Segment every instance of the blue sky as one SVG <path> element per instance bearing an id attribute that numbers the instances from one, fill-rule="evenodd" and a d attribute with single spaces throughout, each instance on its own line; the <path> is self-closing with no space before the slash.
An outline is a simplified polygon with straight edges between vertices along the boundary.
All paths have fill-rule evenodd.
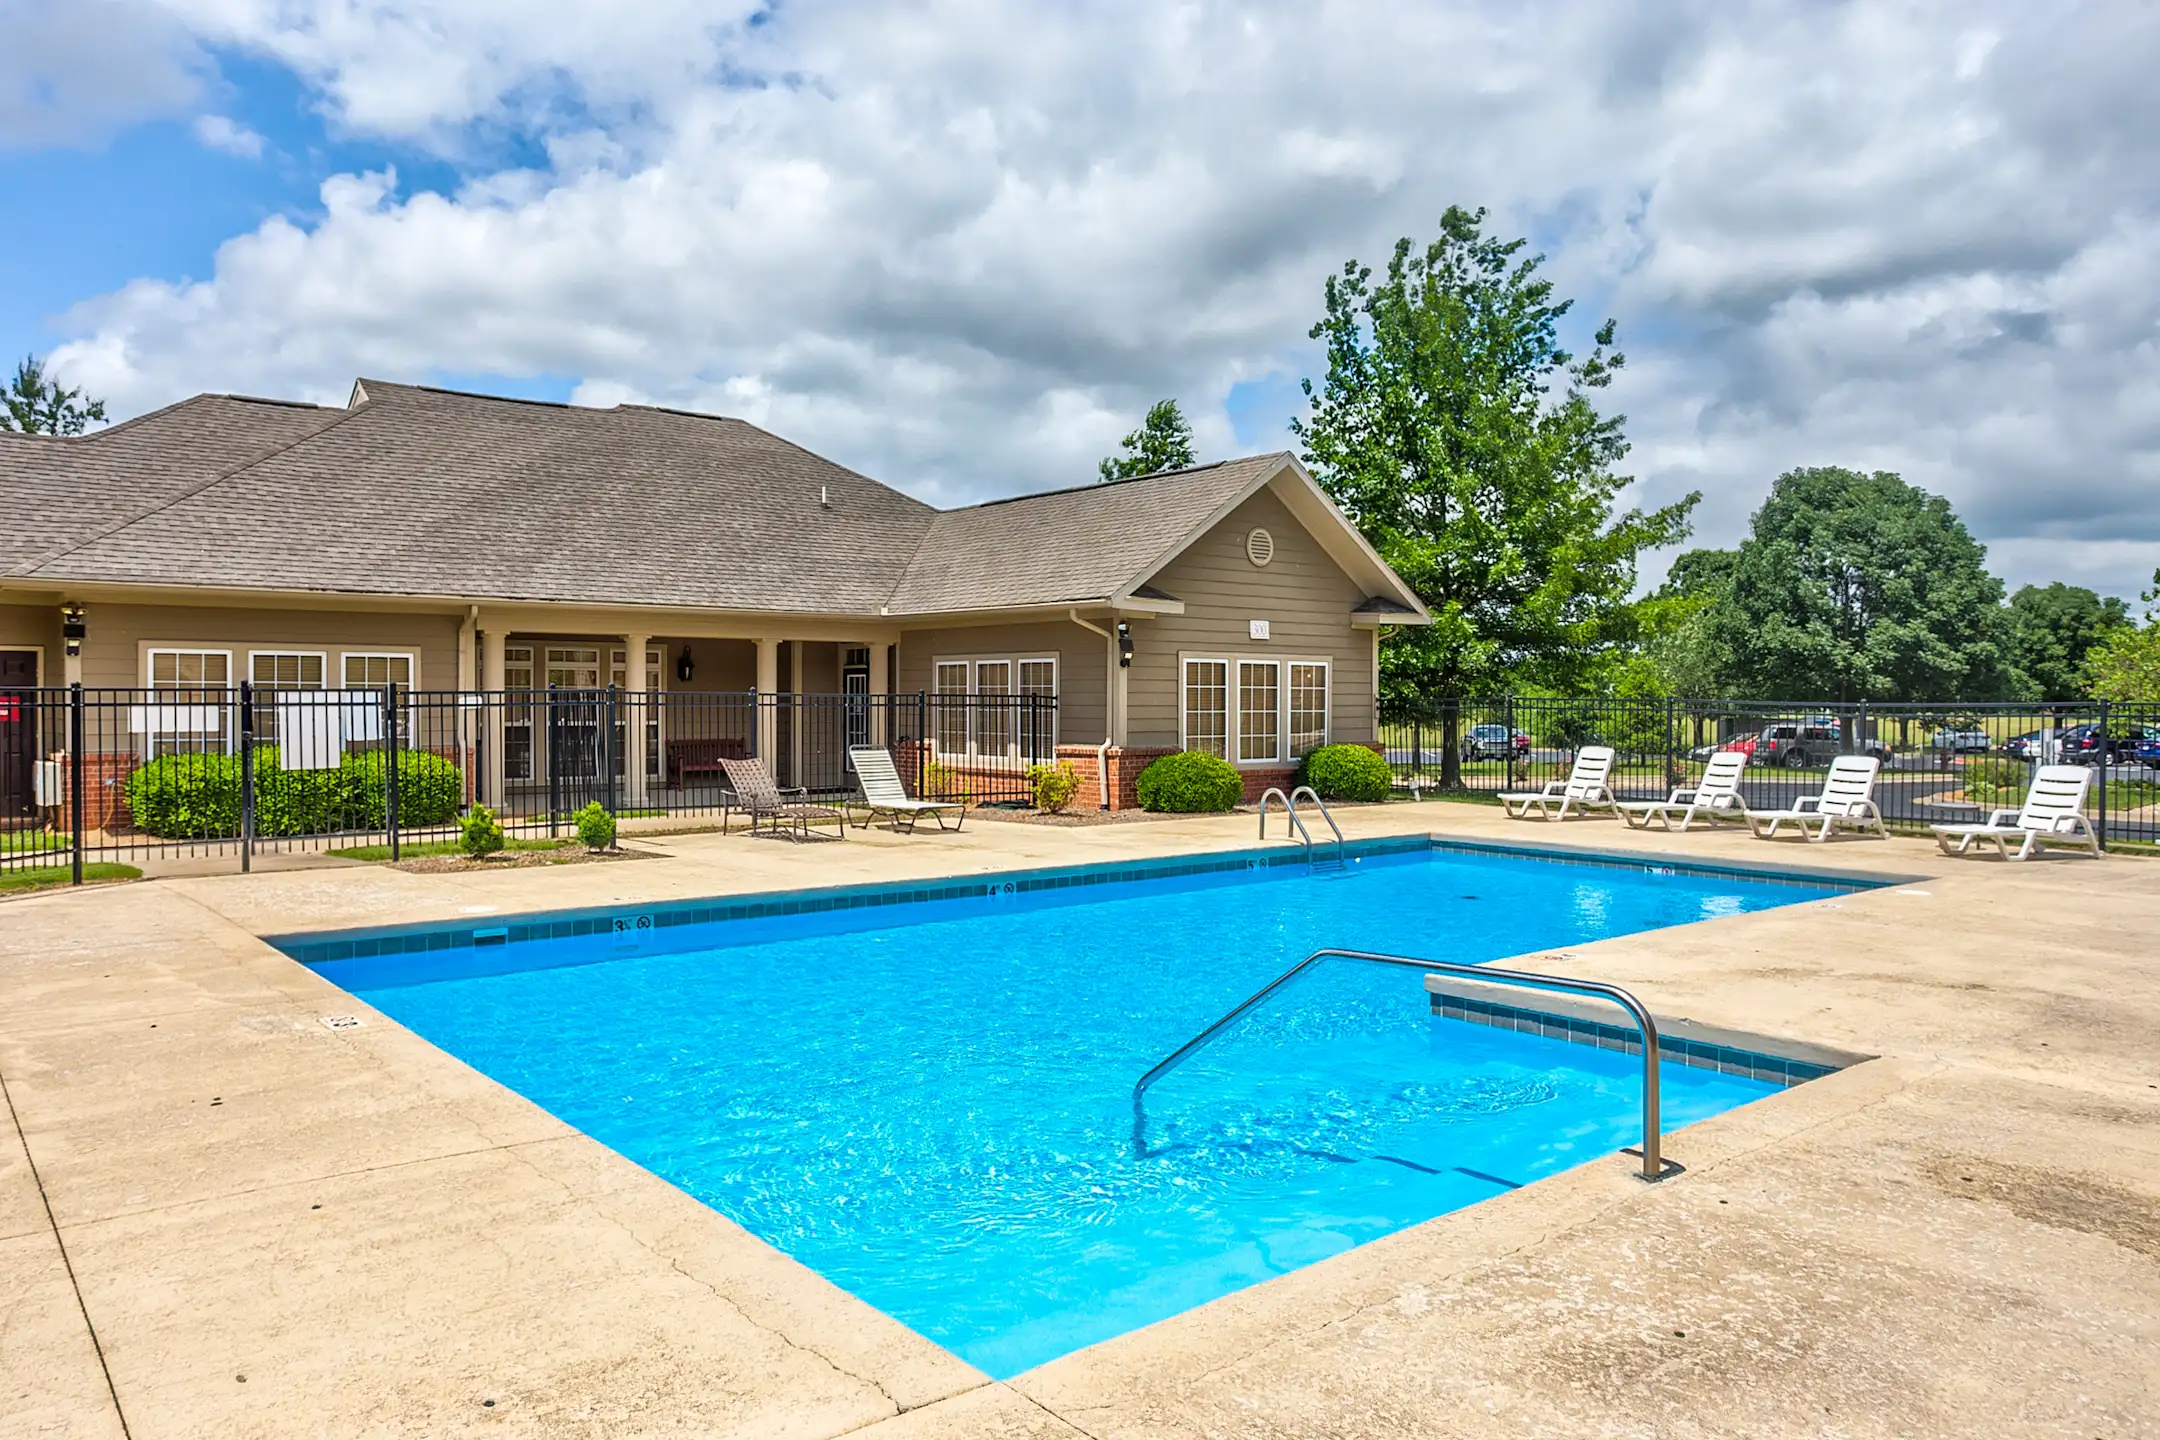
<path id="1" fill-rule="evenodd" d="M 1179 398 L 1208 457 L 1288 445 L 1325 277 L 1352 256 L 1378 265 L 1398 236 L 1429 237 L 1448 203 L 1490 206 L 1496 229 L 1529 236 L 1576 307 L 1573 342 L 1613 315 L 1630 365 L 1606 398 L 1627 414 L 1635 500 L 1656 505 L 1699 489 L 1698 542 L 1731 544 L 1779 471 L 1811 463 L 1889 469 L 1952 500 L 2012 583 L 2063 578 L 2134 596 L 2160 556 L 2160 91 L 2160 11 L 2076 3 L 2046 19 L 2008 0 L 1923 11 L 1675 0 L 1626 8 L 1575 0 L 1390 7 L 1345 27 L 1289 2 L 1051 7 L 1011 0 L 766 7 L 761 0 L 659 0 L 613 8 L 558 0 L 28 0 L 0 53 L 0 354 L 39 353 L 124 416 L 209 388 L 338 401 L 362 373 L 596 405 L 635 400 L 738 414 L 939 504 L 1081 480 L 1157 397 Z"/>

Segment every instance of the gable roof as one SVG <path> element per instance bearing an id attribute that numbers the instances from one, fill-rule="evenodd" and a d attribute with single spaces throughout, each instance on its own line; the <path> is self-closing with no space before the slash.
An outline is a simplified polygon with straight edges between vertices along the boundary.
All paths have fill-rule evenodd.
<path id="1" fill-rule="evenodd" d="M 12 519 L 0 542 L 0 581 L 103 584 L 892 616 L 1077 604 L 1169 602 L 1145 582 L 1245 498 L 1271 484 L 1345 571 L 1410 617 L 1424 610 L 1286 451 L 940 511 L 739 420 L 631 404 L 599 409 L 361 380 L 345 409 L 206 395 L 82 438 L 0 437 L 0 506 Z"/>

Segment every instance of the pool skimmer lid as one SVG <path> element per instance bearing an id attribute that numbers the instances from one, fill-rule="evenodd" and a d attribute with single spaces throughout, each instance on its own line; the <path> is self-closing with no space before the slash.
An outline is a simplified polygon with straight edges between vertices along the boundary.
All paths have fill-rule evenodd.
<path id="1" fill-rule="evenodd" d="M 330 1015 L 320 1017 L 320 1023 L 331 1030 L 341 1030 L 361 1027 L 364 1023 L 360 1016 L 347 1014 L 345 1015 Z"/>

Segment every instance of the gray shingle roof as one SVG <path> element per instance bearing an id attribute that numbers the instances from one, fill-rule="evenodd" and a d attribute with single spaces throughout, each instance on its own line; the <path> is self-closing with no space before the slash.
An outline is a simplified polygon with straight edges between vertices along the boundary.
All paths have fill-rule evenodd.
<path id="1" fill-rule="evenodd" d="M 740 421 L 633 406 L 598 409 L 500 399 L 363 380 L 364 401 L 295 444 L 19 574 L 42 579 L 738 609 L 874 613 L 936 515 L 932 508 Z M 84 441 L 94 449 L 117 431 Z"/>
<path id="2" fill-rule="evenodd" d="M 1105 599 L 1167 562 L 1212 517 L 1254 483 L 1280 470 L 1293 457 L 1275 453 L 1133 479 L 1023 496 L 940 513 L 886 603 L 893 614 L 921 614 L 971 609 Z"/>
<path id="3" fill-rule="evenodd" d="M 0 431 L 0 544 L 0 576 L 16 572 L 219 476 L 227 470 L 315 433 L 343 417 L 343 410 L 229 395 L 202 395 L 79 438 L 30 437 Z"/>
<path id="4" fill-rule="evenodd" d="M 346 410 L 206 395 L 92 435 L 64 440 L 0 436 L 0 580 L 97 583 L 864 615 L 905 615 L 1106 600 L 1161 567 L 1218 513 L 1292 461 L 1285 452 L 940 511 L 738 420 L 639 406 L 594 409 L 363 381 Z"/>

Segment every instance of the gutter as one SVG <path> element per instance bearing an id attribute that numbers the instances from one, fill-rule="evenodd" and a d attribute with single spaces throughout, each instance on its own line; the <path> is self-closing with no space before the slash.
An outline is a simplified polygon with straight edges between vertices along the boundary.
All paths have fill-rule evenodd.
<path id="1" fill-rule="evenodd" d="M 1111 730 L 1115 683 L 1118 660 L 1116 637 L 1114 633 L 1083 618 L 1076 607 L 1067 611 L 1072 623 L 1103 636 L 1106 644 L 1105 738 L 1097 748 L 1098 770 L 1098 784 L 1102 798 L 1100 809 L 1107 811 L 1112 809 L 1107 773 L 1107 751 L 1113 740 Z"/>

